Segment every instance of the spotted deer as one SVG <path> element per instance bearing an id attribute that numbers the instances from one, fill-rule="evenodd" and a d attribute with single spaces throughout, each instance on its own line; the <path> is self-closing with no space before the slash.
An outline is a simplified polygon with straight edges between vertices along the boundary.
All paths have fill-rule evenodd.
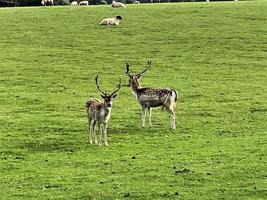
<path id="1" fill-rule="evenodd" d="M 98 82 L 98 76 L 96 76 L 95 80 L 97 89 L 99 90 L 101 98 L 102 97 L 104 101 L 105 102 L 102 102 L 95 98 L 90 98 L 86 103 L 86 108 L 88 120 L 88 125 L 89 125 L 88 129 L 89 137 L 89 144 L 94 144 L 92 143 L 98 144 L 97 137 L 95 133 L 95 128 L 97 123 L 99 130 L 100 134 L 99 135 L 99 145 L 103 145 L 108 146 L 107 137 L 107 128 L 110 117 L 112 105 L 112 100 L 117 96 L 117 92 L 118 92 L 121 86 L 121 78 L 120 80 L 116 90 L 111 93 L 110 95 L 100 89 Z"/>
<path id="2" fill-rule="evenodd" d="M 162 110 L 164 107 L 171 116 L 170 126 L 173 130 L 174 129 L 176 128 L 175 121 L 175 112 L 177 97 L 177 93 L 174 89 L 166 88 L 161 89 L 157 88 L 151 88 L 141 87 L 139 80 L 143 73 L 145 73 L 151 66 L 151 62 L 149 59 L 147 63 L 149 65 L 141 72 L 136 74 L 132 74 L 130 69 L 130 65 L 126 62 L 126 74 L 129 78 L 129 83 L 132 90 L 133 95 L 135 96 L 138 102 L 141 106 L 142 116 L 142 127 L 146 127 L 145 126 L 146 111 L 148 111 L 149 123 L 150 127 L 152 127 L 152 120 L 151 122 L 152 112 L 151 114 L 152 107 L 155 107 L 162 106 Z"/>

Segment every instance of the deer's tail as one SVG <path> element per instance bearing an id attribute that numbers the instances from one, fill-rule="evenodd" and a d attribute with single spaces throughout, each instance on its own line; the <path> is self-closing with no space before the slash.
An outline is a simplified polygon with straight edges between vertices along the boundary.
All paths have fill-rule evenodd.
<path id="1" fill-rule="evenodd" d="M 174 97 L 174 101 L 177 102 L 178 96 L 178 94 L 176 90 L 172 89 L 171 90 L 171 96 Z"/>

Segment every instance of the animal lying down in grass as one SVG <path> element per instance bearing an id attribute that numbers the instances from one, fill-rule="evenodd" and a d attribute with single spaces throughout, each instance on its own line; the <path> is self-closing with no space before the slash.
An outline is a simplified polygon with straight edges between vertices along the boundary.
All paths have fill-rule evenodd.
<path id="1" fill-rule="evenodd" d="M 115 16 L 117 17 L 103 19 L 100 24 L 101 25 L 105 25 L 110 26 L 114 25 L 118 26 L 120 22 L 122 19 L 122 17 L 120 16 Z"/>
<path id="2" fill-rule="evenodd" d="M 121 2 L 117 2 L 113 0 L 111 4 L 111 7 L 116 8 L 126 8 L 126 6 Z"/>

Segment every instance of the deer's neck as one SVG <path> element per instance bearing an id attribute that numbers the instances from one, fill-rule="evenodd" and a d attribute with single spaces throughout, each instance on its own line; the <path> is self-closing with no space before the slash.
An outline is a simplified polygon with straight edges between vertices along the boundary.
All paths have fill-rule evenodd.
<path id="1" fill-rule="evenodd" d="M 106 114 L 107 116 L 110 112 L 112 107 L 109 107 L 105 105 L 103 105 L 102 110 L 102 112 L 108 113 Z"/>
<path id="2" fill-rule="evenodd" d="M 103 106 L 100 110 L 100 118 L 105 121 L 108 121 L 109 119 L 110 114 L 111 112 L 111 108 L 113 107 L 108 107 L 103 105 Z"/>
<path id="3" fill-rule="evenodd" d="M 132 82 L 131 84 L 132 92 L 134 96 L 137 96 L 138 92 L 138 89 L 142 88 L 141 87 L 140 83 L 138 82 Z"/>

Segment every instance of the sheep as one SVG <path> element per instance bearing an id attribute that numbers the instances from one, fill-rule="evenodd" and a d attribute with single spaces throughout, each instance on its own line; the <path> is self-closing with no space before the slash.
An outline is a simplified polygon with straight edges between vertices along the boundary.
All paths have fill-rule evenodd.
<path id="1" fill-rule="evenodd" d="M 111 5 L 113 8 L 124 7 L 125 8 L 126 7 L 123 3 L 119 2 L 117 2 L 113 0 Z"/>
<path id="2" fill-rule="evenodd" d="M 133 4 L 140 4 L 140 2 L 138 1 L 134 1 Z"/>
<path id="3" fill-rule="evenodd" d="M 73 6 L 78 6 L 78 2 L 76 1 L 72 1 L 70 5 Z"/>
<path id="4" fill-rule="evenodd" d="M 118 26 L 120 22 L 122 19 L 122 17 L 121 16 L 117 16 L 113 18 L 107 18 L 102 20 L 100 24 L 101 25 L 106 25 L 111 26 L 109 25 L 114 25 Z"/>
<path id="5" fill-rule="evenodd" d="M 88 6 L 89 4 L 89 2 L 87 1 L 82 1 L 78 4 L 81 6 L 84 5 Z"/>
<path id="6" fill-rule="evenodd" d="M 42 6 L 52 6 L 53 4 L 53 0 L 42 0 L 41 3 Z"/>

